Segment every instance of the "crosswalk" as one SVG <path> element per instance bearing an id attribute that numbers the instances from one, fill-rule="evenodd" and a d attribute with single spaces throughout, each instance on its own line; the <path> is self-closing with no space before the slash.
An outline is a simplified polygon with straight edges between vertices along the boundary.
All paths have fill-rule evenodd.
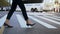
<path id="1" fill-rule="evenodd" d="M 41 18 L 46 20 L 57 24 L 60 25 L 60 23 L 51 19 L 46 18 L 41 16 L 37 16 L 35 17 Z"/>
<path id="2" fill-rule="evenodd" d="M 60 18 L 60 17 L 51 15 L 49 14 L 50 15 L 42 14 L 38 13 L 40 14 L 36 13 L 38 14 L 31 13 L 27 15 L 29 16 L 28 17 L 33 20 L 40 24 L 41 25 L 49 29 L 51 28 L 54 29 L 58 29 L 58 27 L 52 25 L 47 22 L 46 22 L 39 20 L 40 19 L 40 18 L 46 20 L 47 21 L 49 21 L 55 24 L 60 25 L 60 22 L 57 22 L 60 21 L 60 19 L 57 18 Z M 22 29 L 23 28 L 27 28 L 26 22 L 23 17 L 22 15 L 18 14 L 15 15 Z M 5 22 L 6 18 L 7 15 L 6 15 L 0 19 L 0 27 L 1 25 L 1 24 Z M 38 18 L 39 18 L 38 20 L 37 17 Z M 40 15 L 41 15 L 41 16 L 40 17 Z M 56 21 L 56 20 L 57 20 L 58 21 Z M 36 18 L 35 18 L 35 17 L 36 17 Z"/>
<path id="3" fill-rule="evenodd" d="M 26 25 L 26 22 L 21 15 L 18 14 L 16 15 L 19 22 L 20 26 L 24 27 L 28 27 Z"/>
<path id="4" fill-rule="evenodd" d="M 48 28 L 57 28 L 51 25 L 41 21 L 31 16 L 28 16 L 39 23 L 44 26 Z"/>
<path id="5" fill-rule="evenodd" d="M 0 19 L 0 27 L 3 26 L 4 22 L 5 22 L 7 15 L 6 15 Z"/>
<path id="6" fill-rule="evenodd" d="M 60 21 L 60 19 L 55 18 L 50 16 L 42 16 L 44 17 L 56 20 Z"/>

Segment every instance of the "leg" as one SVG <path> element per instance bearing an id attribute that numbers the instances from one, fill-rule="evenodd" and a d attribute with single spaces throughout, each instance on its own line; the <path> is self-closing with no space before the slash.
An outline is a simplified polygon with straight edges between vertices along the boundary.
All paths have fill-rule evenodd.
<path id="1" fill-rule="evenodd" d="M 25 20 L 28 20 L 28 18 L 25 7 L 22 1 L 20 0 L 20 2 L 18 4 L 21 9 L 23 15 Z"/>
<path id="2" fill-rule="evenodd" d="M 17 3 L 13 1 L 11 8 L 11 9 L 8 14 L 7 17 L 7 18 L 9 21 L 11 17 L 15 10 L 17 6 Z"/>
<path id="3" fill-rule="evenodd" d="M 32 23 L 28 18 L 25 7 L 22 1 L 18 3 L 19 7 L 21 8 L 22 12 L 23 15 L 25 20 L 26 20 L 27 25 L 35 25 L 33 24 Z"/>
<path id="4" fill-rule="evenodd" d="M 16 8 L 17 4 L 14 0 L 11 7 L 11 9 L 8 14 L 6 19 L 5 24 L 8 24 L 9 26 L 9 21 L 12 15 Z"/>

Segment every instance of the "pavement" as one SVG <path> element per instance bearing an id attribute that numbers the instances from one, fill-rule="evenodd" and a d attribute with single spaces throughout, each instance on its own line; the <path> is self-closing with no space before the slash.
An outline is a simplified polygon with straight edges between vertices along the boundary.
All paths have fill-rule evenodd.
<path id="1" fill-rule="evenodd" d="M 29 28 L 26 24 L 26 22 L 23 17 L 21 12 L 14 12 L 14 13 L 11 18 L 10 21 L 10 23 L 9 24 L 15 27 L 11 28 L 5 28 L 4 32 L 2 33 L 5 34 L 60 34 L 60 13 L 46 13 L 34 12 L 27 12 L 29 19 L 33 22 L 31 23 L 36 23 L 34 26 L 30 27 Z M 1 11 L 0 14 L 0 28 L 2 26 L 6 19 L 8 12 L 6 11 Z M 2 24 L 2 25 L 1 26 L 1 24 Z"/>

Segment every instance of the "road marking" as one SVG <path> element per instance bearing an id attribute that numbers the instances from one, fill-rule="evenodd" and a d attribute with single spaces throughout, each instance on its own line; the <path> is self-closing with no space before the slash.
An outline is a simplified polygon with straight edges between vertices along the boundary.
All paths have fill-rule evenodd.
<path id="1" fill-rule="evenodd" d="M 23 15 L 16 14 L 18 15 L 16 15 L 19 23 L 22 29 L 23 28 L 31 28 L 31 27 L 26 25 L 26 22 L 22 16 Z"/>
<path id="2" fill-rule="evenodd" d="M 28 17 L 39 23 L 47 28 L 49 28 L 58 29 L 56 27 L 46 23 L 39 20 L 31 16 Z"/>
<path id="3" fill-rule="evenodd" d="M 60 19 L 55 18 L 50 16 L 43 16 L 45 17 L 53 19 L 60 21 Z"/>
<path id="4" fill-rule="evenodd" d="M 53 15 L 49 15 L 50 17 L 59 18 L 60 18 L 60 17 Z"/>
<path id="5" fill-rule="evenodd" d="M 3 26 L 4 22 L 5 22 L 7 15 L 6 15 L 0 19 L 0 27 Z"/>
<path id="6" fill-rule="evenodd" d="M 50 19 L 40 16 L 36 16 L 36 17 L 44 19 L 49 21 L 60 25 L 60 23 L 56 21 Z"/>

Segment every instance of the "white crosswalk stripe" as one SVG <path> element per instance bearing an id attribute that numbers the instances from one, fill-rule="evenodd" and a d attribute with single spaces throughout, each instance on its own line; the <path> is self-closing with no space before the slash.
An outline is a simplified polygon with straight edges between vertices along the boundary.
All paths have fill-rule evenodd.
<path id="1" fill-rule="evenodd" d="M 50 16 L 44 15 L 44 17 L 54 19 L 60 21 L 60 19 L 55 18 Z"/>
<path id="2" fill-rule="evenodd" d="M 53 14 L 42 13 L 26 13 L 29 15 L 51 15 Z"/>
<path id="3" fill-rule="evenodd" d="M 39 20 L 31 16 L 28 17 L 32 19 L 35 21 L 48 28 L 52 28 L 56 29 L 56 27 L 46 23 Z"/>
<path id="4" fill-rule="evenodd" d="M 0 19 L 0 27 L 3 25 L 6 19 L 7 15 L 6 15 Z"/>
<path id="5" fill-rule="evenodd" d="M 60 19 L 60 17 L 52 15 L 49 15 L 49 16 Z"/>
<path id="6" fill-rule="evenodd" d="M 44 13 L 26 13 L 29 15 L 42 15 L 46 16 L 46 15 L 56 18 L 60 18 L 60 17 L 56 16 L 52 14 Z"/>
<path id="7" fill-rule="evenodd" d="M 23 19 L 22 15 L 16 14 L 18 15 L 16 15 L 19 23 L 22 28 L 31 28 L 31 26 L 27 26 L 26 23 L 27 22 Z"/>
<path id="8" fill-rule="evenodd" d="M 41 16 L 36 16 L 36 17 L 44 19 L 49 21 L 60 25 L 60 22 L 55 21 L 51 19 L 46 18 Z"/>

